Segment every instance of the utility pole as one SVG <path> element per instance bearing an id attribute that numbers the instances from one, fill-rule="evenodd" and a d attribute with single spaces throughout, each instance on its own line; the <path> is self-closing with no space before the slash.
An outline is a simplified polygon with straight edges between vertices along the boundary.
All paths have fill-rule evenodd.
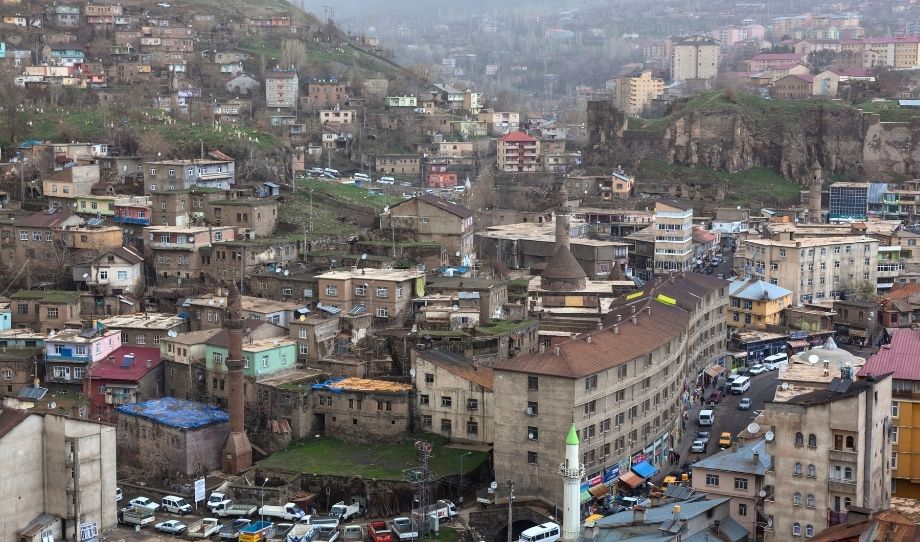
<path id="1" fill-rule="evenodd" d="M 512 537 L 512 503 L 514 496 L 513 492 L 514 486 L 514 480 L 507 480 L 508 494 L 508 511 L 507 534 L 507 542 L 513 542 Z"/>
<path id="2" fill-rule="evenodd" d="M 311 234 L 313 231 L 313 216 L 314 212 L 313 201 L 313 189 L 312 186 L 309 190 L 310 196 L 310 203 L 309 226 L 309 230 Z"/>

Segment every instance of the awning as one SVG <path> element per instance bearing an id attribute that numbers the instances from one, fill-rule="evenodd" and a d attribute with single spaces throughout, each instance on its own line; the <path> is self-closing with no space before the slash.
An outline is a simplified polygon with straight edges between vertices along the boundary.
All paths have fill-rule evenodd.
<path id="1" fill-rule="evenodd" d="M 644 479 L 631 471 L 624 472 L 626 473 L 621 473 L 619 477 L 619 481 L 624 483 L 632 488 L 636 488 L 644 482 Z"/>
<path id="2" fill-rule="evenodd" d="M 592 499 L 593 498 L 590 493 L 586 490 L 580 492 L 580 503 L 584 503 Z"/>
<path id="3" fill-rule="evenodd" d="M 706 369 L 705 373 L 711 377 L 715 377 L 720 374 L 724 372 L 724 367 L 720 365 L 713 365 Z"/>
<path id="4" fill-rule="evenodd" d="M 868 337 L 867 331 L 866 330 L 851 328 L 848 332 L 850 336 L 863 337 Z"/>
<path id="5" fill-rule="evenodd" d="M 809 347 L 809 343 L 807 341 L 803 340 L 792 340 L 787 342 L 788 346 L 791 348 L 805 348 Z"/>
<path id="6" fill-rule="evenodd" d="M 589 488 L 588 491 L 593 497 L 597 498 L 601 498 L 605 496 L 609 491 L 609 489 L 607 485 L 603 483 L 596 485 Z"/>
<path id="7" fill-rule="evenodd" d="M 632 471 L 643 478 L 648 478 L 654 475 L 657 471 L 657 469 L 647 461 L 642 461 L 632 467 Z"/>

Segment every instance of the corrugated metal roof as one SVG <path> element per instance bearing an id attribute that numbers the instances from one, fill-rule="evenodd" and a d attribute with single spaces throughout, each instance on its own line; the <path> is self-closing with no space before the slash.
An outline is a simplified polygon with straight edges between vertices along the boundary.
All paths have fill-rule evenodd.
<path id="1" fill-rule="evenodd" d="M 777 285 L 771 284 L 767 282 L 755 279 L 747 280 L 734 280 L 729 283 L 729 296 L 754 301 L 761 301 L 768 300 L 773 301 L 789 295 L 793 292 Z"/>
<path id="2" fill-rule="evenodd" d="M 690 467 L 736 473 L 744 473 L 762 475 L 769 469 L 771 462 L 771 456 L 766 453 L 765 443 L 762 439 L 750 444 L 739 446 L 737 450 L 727 449 L 695 463 Z M 758 460 L 754 460 L 754 453 L 758 454 Z"/>
<path id="3" fill-rule="evenodd" d="M 879 375 L 893 373 L 893 378 L 900 380 L 920 380 L 920 359 L 917 354 L 920 350 L 920 331 L 908 328 L 897 328 L 892 331 L 891 342 L 883 347 L 865 363 L 859 372 L 859 376 Z"/>

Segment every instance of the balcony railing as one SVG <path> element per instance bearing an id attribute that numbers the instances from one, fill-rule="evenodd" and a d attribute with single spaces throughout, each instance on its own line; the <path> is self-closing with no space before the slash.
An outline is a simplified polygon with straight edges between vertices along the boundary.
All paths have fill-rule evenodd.
<path id="1" fill-rule="evenodd" d="M 858 455 L 855 450 L 848 450 L 830 449 L 828 453 L 829 460 L 836 461 L 841 461 L 854 463 L 857 462 Z"/>
<path id="2" fill-rule="evenodd" d="M 855 481 L 841 478 L 828 478 L 828 490 L 833 492 L 846 493 L 854 495 L 856 494 L 857 485 Z"/>
<path id="3" fill-rule="evenodd" d="M 115 216 L 111 219 L 116 223 L 130 224 L 143 225 L 150 225 L 150 219 L 148 218 L 122 217 L 124 216 Z"/>

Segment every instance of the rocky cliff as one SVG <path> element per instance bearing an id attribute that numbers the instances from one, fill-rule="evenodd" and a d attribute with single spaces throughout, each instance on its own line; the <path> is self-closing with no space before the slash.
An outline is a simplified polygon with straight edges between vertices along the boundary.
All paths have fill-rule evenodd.
<path id="1" fill-rule="evenodd" d="M 635 164 L 644 158 L 653 158 L 682 165 L 699 166 L 730 172 L 738 172 L 754 167 L 769 167 L 789 178 L 801 181 L 809 177 L 812 164 L 816 161 L 821 164 L 826 175 L 832 173 L 848 178 L 872 180 L 896 180 L 920 175 L 920 115 L 909 122 L 880 122 L 878 115 L 863 112 L 850 106 L 823 100 L 786 101 L 769 100 L 747 95 L 729 96 L 719 93 L 710 93 L 678 102 L 668 117 L 648 121 L 628 119 L 608 101 L 588 102 L 588 147 L 585 158 L 588 165 L 609 166 L 617 164 Z"/>

